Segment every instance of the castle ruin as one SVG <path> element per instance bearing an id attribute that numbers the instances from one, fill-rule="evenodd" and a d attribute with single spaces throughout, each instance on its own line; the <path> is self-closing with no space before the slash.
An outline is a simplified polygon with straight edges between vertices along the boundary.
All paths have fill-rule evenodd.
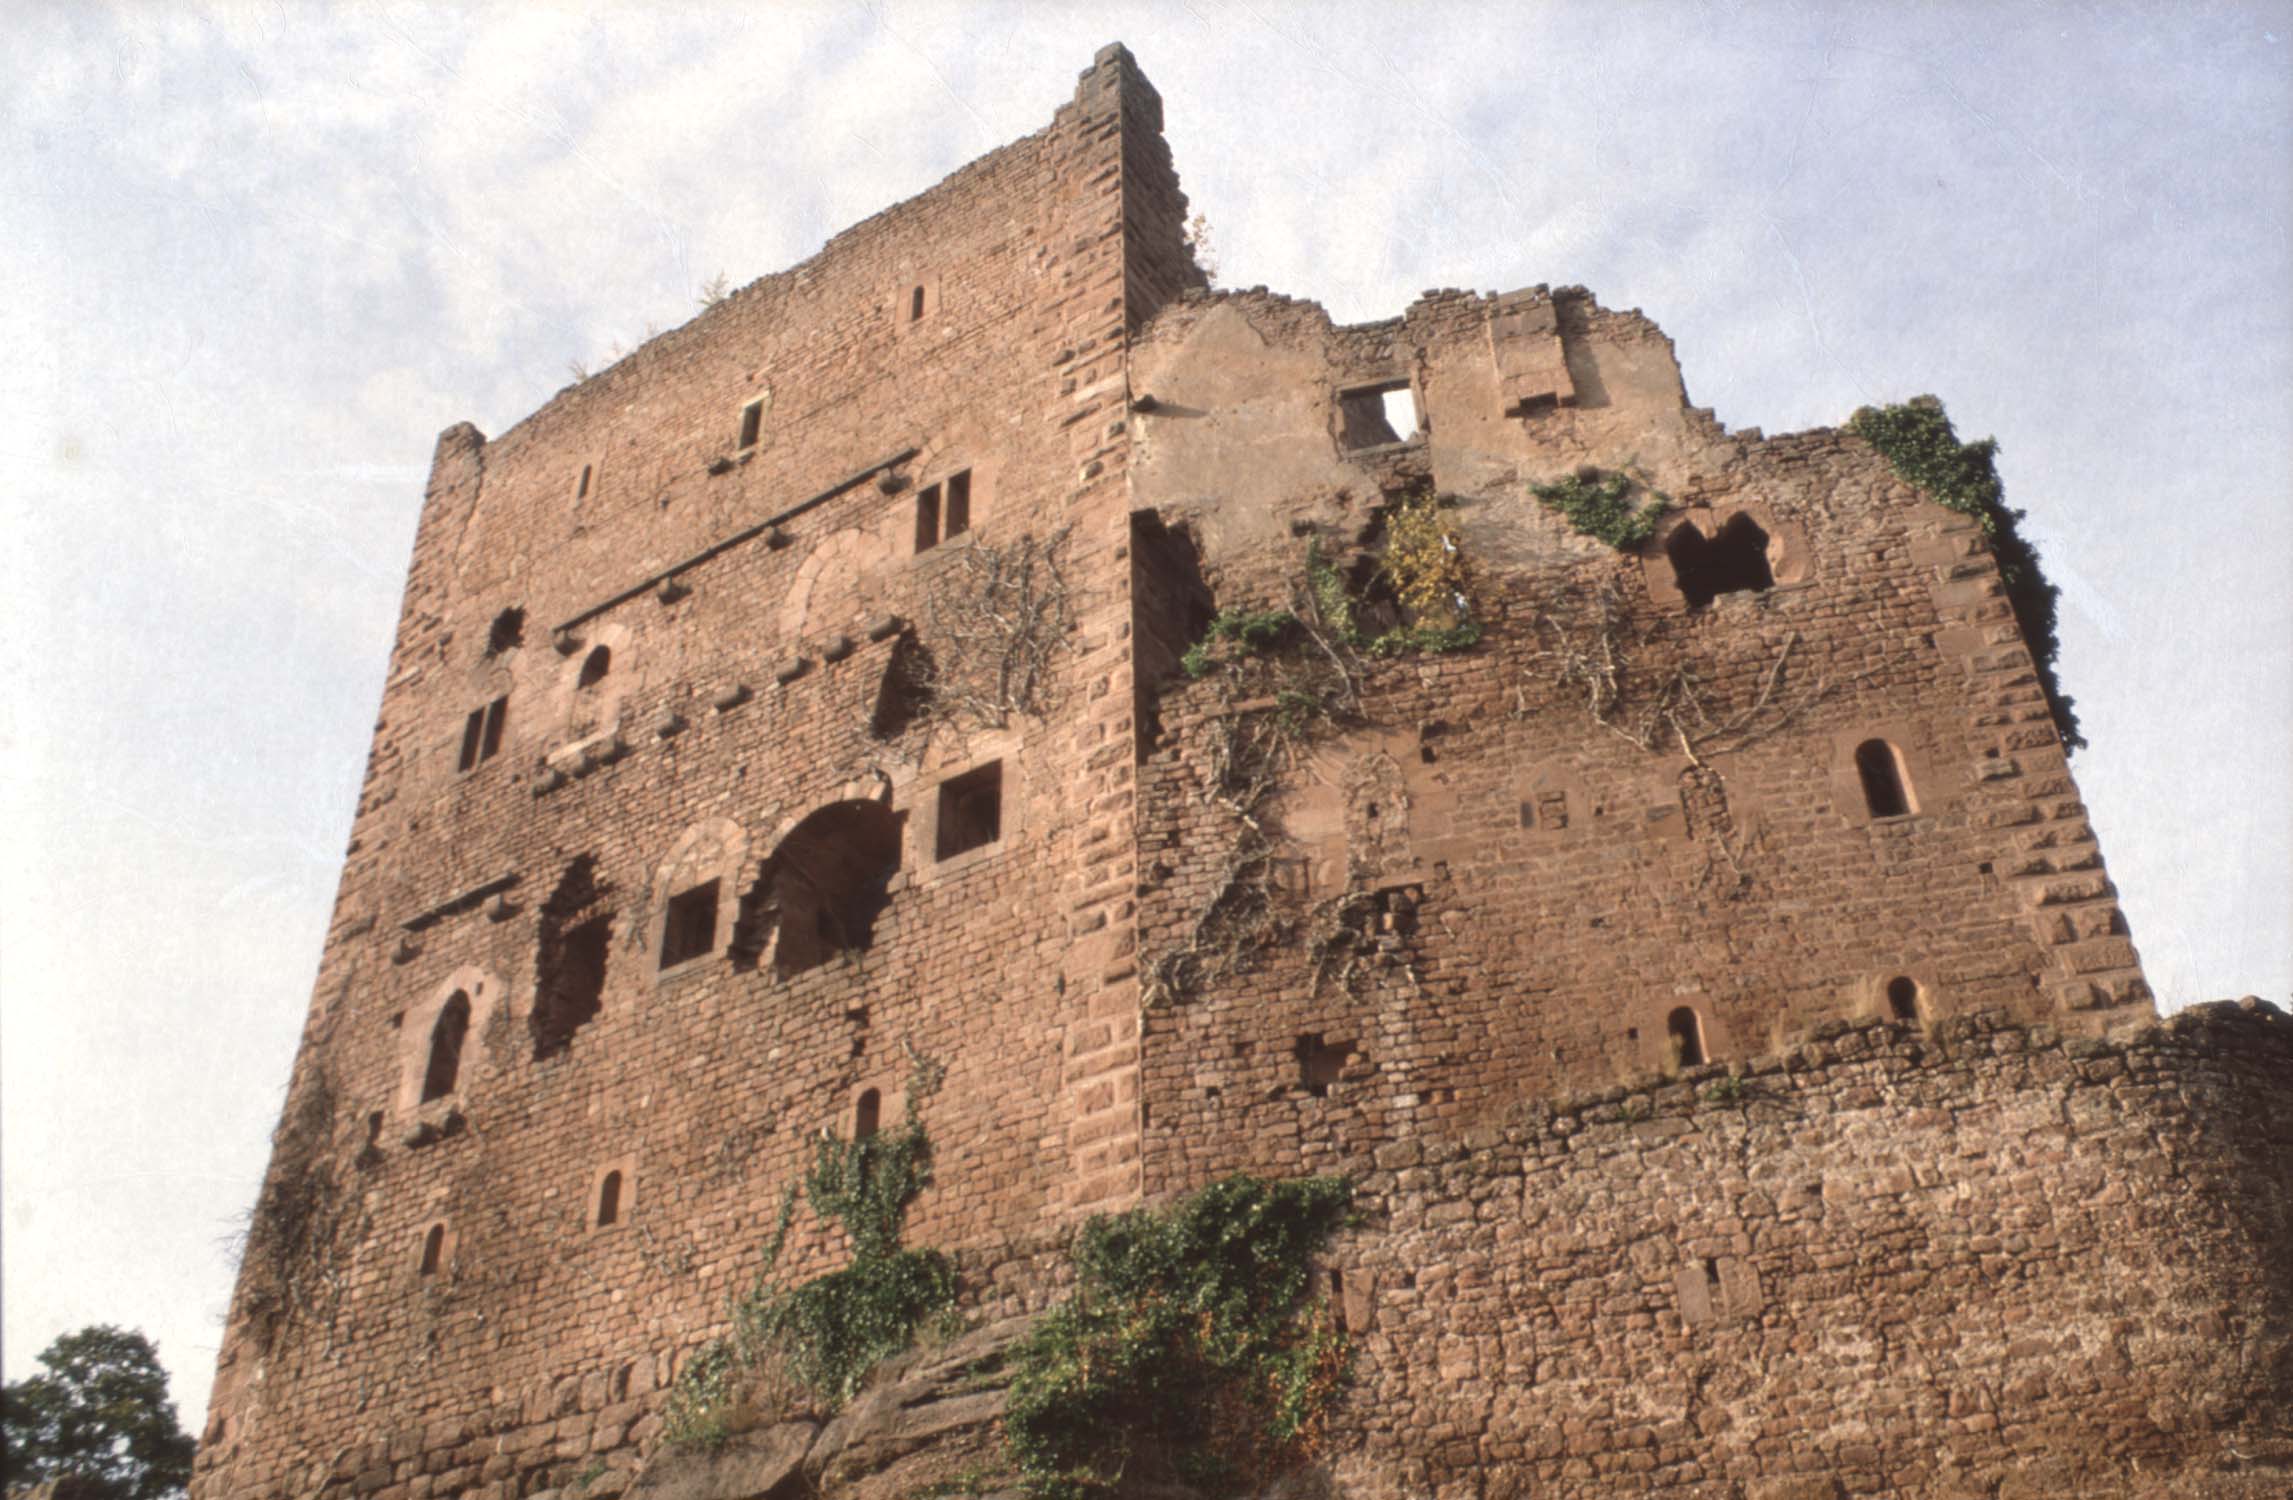
<path id="1" fill-rule="evenodd" d="M 1023 1314 L 1055 1293 L 1057 1248 L 1087 1215 L 1165 1199 L 1230 1172 L 1352 1174 L 1363 1213 L 1329 1250 L 1329 1296 L 1360 1346 L 1358 1381 L 1321 1460 L 1333 1493 L 1364 1496 L 2282 1495 L 2293 1469 L 2293 1025 L 2267 1007 L 2204 1007 L 2160 1024 L 2065 757 L 2064 720 L 1982 515 L 1943 506 L 1856 432 L 1732 433 L 1690 402 L 1664 334 L 1576 288 L 1428 293 L 1391 321 L 1340 327 L 1310 301 L 1206 287 L 1152 87 L 1122 47 L 1103 50 L 1051 123 L 732 295 L 490 439 L 464 424 L 440 436 L 340 891 L 220 1362 L 194 1496 L 399 1500 L 623 1493 L 657 1451 L 667 1386 L 759 1269 L 778 1205 L 824 1130 L 858 1136 L 915 1110 L 938 1155 L 907 1232 L 953 1256 L 968 1312 Z M 813 1232 L 789 1256 L 824 1268 L 842 1247 Z"/>

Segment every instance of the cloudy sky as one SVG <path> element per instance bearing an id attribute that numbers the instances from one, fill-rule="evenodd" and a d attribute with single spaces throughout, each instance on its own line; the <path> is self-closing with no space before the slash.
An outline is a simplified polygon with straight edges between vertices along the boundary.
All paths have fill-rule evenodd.
<path id="1" fill-rule="evenodd" d="M 0 1153 L 7 1373 L 20 1376 L 55 1333 L 95 1320 L 141 1326 L 159 1340 L 189 1426 L 202 1413 L 232 1269 L 226 1239 L 254 1197 L 332 899 L 434 434 L 461 418 L 498 433 L 588 366 L 692 315 L 697 287 L 785 268 L 843 227 L 1047 121 L 1100 44 L 1124 39 L 1161 89 L 1183 183 L 1210 223 L 1220 281 L 1318 297 L 1343 321 L 1392 316 L 1423 288 L 1578 283 L 1651 315 L 1676 339 L 1694 400 L 1773 433 L 1842 421 L 1858 404 L 1937 391 L 1967 436 L 1997 435 L 2007 487 L 2065 592 L 2062 673 L 2094 747 L 2074 762 L 2152 980 L 2170 1005 L 2293 985 L 2293 5 L 1396 3 L 576 5 L 0 4 L 0 474 Z"/>

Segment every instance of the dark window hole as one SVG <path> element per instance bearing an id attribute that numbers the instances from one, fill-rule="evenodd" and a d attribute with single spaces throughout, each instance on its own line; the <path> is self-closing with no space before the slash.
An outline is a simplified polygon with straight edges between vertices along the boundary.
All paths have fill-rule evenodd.
<path id="1" fill-rule="evenodd" d="M 1001 836 L 1001 764 L 996 760 L 940 784 L 935 859 L 943 860 L 997 842 Z"/>
<path id="2" fill-rule="evenodd" d="M 660 967 L 666 969 L 707 954 L 715 945 L 720 881 L 711 880 L 674 895 L 669 901 L 661 944 Z"/>
<path id="3" fill-rule="evenodd" d="M 1680 591 L 1690 609 L 1702 608 L 1721 594 L 1744 591 L 1763 592 L 1773 587 L 1774 580 L 1767 556 L 1768 536 L 1748 515 L 1739 512 L 1728 519 L 1708 542 L 1694 524 L 1678 525 L 1666 542 L 1666 550 Z"/>

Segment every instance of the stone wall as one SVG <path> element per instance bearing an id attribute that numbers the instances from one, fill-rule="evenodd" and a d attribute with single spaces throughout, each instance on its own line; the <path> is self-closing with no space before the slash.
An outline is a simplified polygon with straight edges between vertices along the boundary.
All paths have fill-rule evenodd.
<path id="1" fill-rule="evenodd" d="M 1987 547 L 1848 436 L 1731 434 L 1688 402 L 1668 340 L 1577 290 L 1429 294 L 1396 319 L 1342 329 L 1308 301 L 1203 289 L 1154 91 L 1120 46 L 1103 50 L 1051 124 L 724 300 L 490 440 L 465 424 L 441 435 L 334 919 L 222 1355 L 194 1490 L 205 1497 L 616 1494 L 658 1443 L 666 1387 L 748 1285 L 815 1138 L 918 1112 L 938 1151 L 909 1236 L 953 1255 L 972 1314 L 1025 1313 L 1057 1292 L 1060 1240 L 1085 1216 L 1236 1171 L 1365 1170 L 1377 1221 L 1337 1262 L 1371 1373 L 1351 1473 L 1372 1493 L 1458 1486 L 1479 1470 L 1571 1485 L 1643 1470 L 1683 1484 L 1829 1466 L 1931 1479 L 1883 1407 L 1946 1423 L 1970 1473 L 2042 1432 L 2087 1433 L 2110 1465 L 2178 1453 L 2101 1386 L 2022 1390 L 2023 1371 L 2165 1367 L 2245 1390 L 2187 1334 L 2233 1278 L 2270 1269 L 2261 1239 L 2185 1206 L 2200 1181 L 2283 1227 L 2266 1123 L 2213 1109 L 2257 1082 L 2175 1030 L 2104 1048 L 1963 1018 L 1982 1012 L 2089 1033 L 2145 1010 L 2149 996 Z M 1309 541 L 1370 597 L 1392 505 L 1418 491 L 1447 494 L 1482 633 L 1468 650 L 1345 660 L 1342 711 L 1288 723 L 1276 680 L 1182 671 L 1214 608 L 1298 606 Z M 1527 1118 L 1526 1103 L 1646 1075 L 1680 1047 L 1742 1060 L 1812 1026 L 1901 1008 L 1941 1038 L 1866 1028 L 1727 1084 Z M 1672 502 L 1656 539 L 1624 554 L 1577 535 L 1527 491 L 1580 465 L 1631 473 Z M 2178 1261 L 2146 1304 L 2112 1271 L 2108 1306 L 2158 1310 L 2157 1332 L 2094 1322 L 2056 1248 L 2119 1265 L 2157 1201 Z M 1593 711 L 1553 662 L 1600 636 L 1623 652 L 1626 715 L 1686 682 L 1696 729 Z M 1025 566 L 1043 622 L 1025 695 L 961 612 Z M 1672 548 L 1714 544 L 1756 522 L 1768 587 L 1692 599 Z M 2039 1301 L 1974 1304 L 1959 1343 L 1935 1319 L 1994 1266 Z M 780 1268 L 798 1278 L 840 1262 L 836 1238 L 804 1221 Z M 1909 805 L 1872 804 L 1855 754 L 1882 741 Z M 1404 389 L 1420 430 L 1380 435 L 1379 396 Z M 1228 786 L 1237 734 L 1262 736 L 1249 795 Z M 1174 969 L 1240 880 L 1252 902 Z M 2198 1428 L 2268 1434 L 2257 1418 L 2206 1407 Z"/>
<path id="2" fill-rule="evenodd" d="M 200 1494 L 525 1492 L 563 1463 L 634 1463 L 645 1410 L 757 1274 L 781 1199 L 823 1131 L 893 1123 L 914 1102 L 938 1144 L 937 1184 L 912 1214 L 912 1236 L 963 1255 L 974 1300 L 1036 1235 L 1138 1191 L 1136 1003 L 1126 965 L 1134 868 L 1124 349 L 1129 329 L 1196 273 L 1178 236 L 1184 213 L 1152 89 L 1119 46 L 1102 53 L 1050 127 L 834 239 L 814 260 L 746 287 L 490 440 L 464 425 L 441 436 L 363 796 L 200 1454 Z M 922 674 L 949 686 L 964 656 L 942 609 L 1024 559 L 1046 610 L 1038 691 L 999 710 L 921 712 Z M 992 765 L 996 813 L 956 838 L 958 792 Z M 806 1229 L 781 1267 L 797 1277 L 836 1263 L 842 1246 Z M 1003 642 L 971 643 L 991 689 Z M 955 528 L 955 476 L 968 475 L 968 528 Z M 908 1088 L 923 1064 L 945 1070 L 928 1098 Z M 941 527 L 927 543 L 919 513 L 934 493 Z"/>
<path id="3" fill-rule="evenodd" d="M 2252 1001 L 2192 1008 L 2163 1024 L 2092 1039 L 1978 1016 L 1929 1027 L 1836 1023 L 1780 1055 L 1520 1108 L 1467 1141 L 1404 1141 L 1378 1150 L 1361 1181 L 1362 1222 L 1332 1253 L 1361 1376 L 1330 1445 L 1330 1466 L 1347 1496 L 1680 1495 L 1771 1497 L 2264 1496 L 2293 1486 L 2293 1017 Z"/>
<path id="4" fill-rule="evenodd" d="M 1520 1094 L 1600 1085 L 1664 1059 L 1684 1014 L 1705 1058 L 1744 1057 L 1821 1020 L 1909 1010 L 1927 1019 L 1990 1009 L 2092 1029 L 2148 1008 L 2148 991 L 1981 531 L 1903 484 L 1864 442 L 1840 432 L 1727 434 L 1687 403 L 1667 342 L 1641 317 L 1542 289 L 1495 299 L 1437 292 L 1391 322 L 1339 329 L 1314 305 L 1254 292 L 1182 299 L 1146 330 L 1133 379 L 1158 402 L 1141 420 L 1135 492 L 1192 545 L 1202 593 L 1221 608 L 1306 610 L 1308 547 L 1360 584 L 1374 578 L 1383 511 L 1410 490 L 1436 491 L 1469 570 L 1480 639 L 1467 650 L 1356 658 L 1347 700 L 1304 720 L 1284 703 L 1293 672 L 1323 672 L 1327 649 L 1295 635 L 1244 671 L 1190 679 L 1168 665 L 1148 683 L 1159 733 L 1143 765 L 1141 958 L 1198 976 L 1147 1016 L 1148 1187 L 1176 1191 L 1232 1166 L 1295 1171 L 1421 1131 L 1450 1135 Z M 1622 553 L 1575 531 L 1528 488 L 1583 466 L 1635 475 L 1671 502 L 1653 540 Z M 1684 531 L 1715 539 L 1743 518 L 1758 525 L 1768 583 L 1697 604 L 1684 596 L 1667 546 Z M 1412 386 L 1427 429 L 1409 440 L 1349 450 L 1338 415 L 1347 389 L 1385 379 Z M 1869 802 L 1856 754 L 1875 741 L 1898 768 L 1909 805 L 1888 812 Z M 1239 808 L 1229 787 L 1236 744 L 1269 745 L 1264 792 Z M 1569 655 L 1607 662 L 1615 700 L 1596 713 L 1586 682 L 1562 674 Z M 1524 385 L 1550 388 L 1507 417 L 1507 391 Z M 1188 594 L 1165 546 L 1164 599 Z"/>

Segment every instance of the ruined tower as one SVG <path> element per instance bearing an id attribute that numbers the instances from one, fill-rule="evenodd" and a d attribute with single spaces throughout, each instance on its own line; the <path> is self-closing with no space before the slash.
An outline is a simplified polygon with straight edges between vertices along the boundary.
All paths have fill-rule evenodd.
<path id="1" fill-rule="evenodd" d="M 1392 321 L 1341 328 L 1310 302 L 1205 287 L 1152 88 L 1120 46 L 1103 50 L 1050 124 L 741 290 L 489 439 L 465 424 L 440 436 L 340 894 L 224 1348 L 196 1489 L 200 1495 L 524 1496 L 580 1471 L 614 1494 L 657 1439 L 663 1388 L 758 1268 L 777 1206 L 821 1131 L 864 1132 L 905 1112 L 921 1068 L 938 1169 L 908 1228 L 956 1257 L 969 1307 L 1041 1305 L 1047 1255 L 1081 1218 L 1243 1170 L 1361 1172 L 1395 1239 L 1353 1242 L 1348 1316 L 1386 1342 L 1380 1399 L 1430 1378 L 1484 1412 L 1470 1455 L 1408 1461 L 1460 1473 L 1502 1462 L 1697 1477 L 1670 1448 L 1711 1448 L 1597 1399 L 1614 1444 L 1551 1454 L 1497 1437 L 1480 1387 L 1558 1379 L 1662 1392 L 1663 1341 L 1752 1336 L 1826 1245 L 1897 1262 L 1840 1197 L 1988 1179 L 1969 1149 L 2048 1125 L 1995 1042 L 2080 1069 L 2065 1044 L 2151 1007 L 1984 515 L 1941 505 L 1855 432 L 1732 433 L 1689 402 L 1664 335 L 1578 289 L 1429 293 Z M 1654 1343 L 1560 1314 L 1534 1357 L 1457 1314 L 1432 1259 L 1444 1223 L 1399 1179 L 1520 1136 L 1529 1112 L 1592 1098 L 1568 1129 L 1630 1130 L 1618 1101 L 1649 1088 L 1657 1123 L 1813 1035 L 1835 1039 L 1788 1071 L 1839 1131 L 1790 1186 L 1689 1180 L 1609 1246 Z M 2253 1139 L 2192 1170 L 2252 1203 L 2180 1245 L 2179 1317 L 2266 1281 L 2249 1249 L 2284 1210 Z M 1988 1364 L 1947 1416 L 2006 1461 L 2009 1429 Z M 1744 1397 L 1811 1453 L 1849 1443 L 1773 1391 Z M 2272 1063 L 2206 1085 L 2224 1121 L 2275 1084 Z M 2245 1387 L 2163 1332 L 2132 1355 Z M 1965 1108 L 1953 1172 L 1908 1138 Z M 1364 1419 L 1363 1452 L 1411 1452 L 1407 1422 Z M 2072 1305 L 2059 1269 L 2028 1270 L 2033 1306 Z M 1731 1474 L 1792 1466 L 1743 1438 Z M 2107 1221 L 2054 1231 L 2102 1256 Z M 1914 1328 L 1952 1317 L 1906 1286 Z"/>

